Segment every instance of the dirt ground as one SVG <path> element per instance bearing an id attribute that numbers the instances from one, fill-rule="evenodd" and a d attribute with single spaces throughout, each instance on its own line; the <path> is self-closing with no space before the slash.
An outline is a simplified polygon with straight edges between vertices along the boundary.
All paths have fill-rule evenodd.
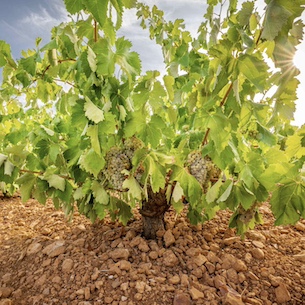
<path id="1" fill-rule="evenodd" d="M 229 212 L 223 210 L 211 221 L 199 226 L 193 226 L 183 217 L 169 211 L 166 217 L 166 231 L 160 233 L 157 240 L 144 240 L 141 235 L 141 219 L 138 214 L 125 228 L 108 220 L 100 221 L 93 225 L 83 216 L 75 213 L 72 222 L 68 222 L 61 211 L 56 211 L 50 202 L 44 207 L 32 199 L 23 204 L 18 196 L 10 198 L 0 197 L 0 305 L 54 304 L 73 305 L 94 305 L 98 304 L 131 305 L 139 304 L 148 305 L 187 305 L 196 304 L 215 305 L 219 304 L 236 305 L 246 304 L 250 305 L 305 304 L 305 221 L 303 220 L 295 226 L 286 226 L 274 227 L 272 215 L 266 205 L 261 207 L 266 223 L 249 232 L 244 240 L 235 235 L 234 230 L 228 229 Z"/>

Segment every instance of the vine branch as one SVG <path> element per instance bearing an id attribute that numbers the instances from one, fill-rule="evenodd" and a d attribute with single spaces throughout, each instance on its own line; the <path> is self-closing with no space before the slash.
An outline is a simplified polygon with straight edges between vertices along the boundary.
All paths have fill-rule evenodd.
<path id="1" fill-rule="evenodd" d="M 96 20 L 94 20 L 94 41 L 97 42 L 98 38 L 98 26 Z"/>

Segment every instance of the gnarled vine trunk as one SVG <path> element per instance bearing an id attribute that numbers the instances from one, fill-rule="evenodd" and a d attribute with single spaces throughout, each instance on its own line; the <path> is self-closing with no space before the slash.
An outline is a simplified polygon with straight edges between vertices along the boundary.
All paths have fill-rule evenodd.
<path id="1" fill-rule="evenodd" d="M 167 211 L 169 207 L 166 196 L 166 189 L 161 190 L 157 193 L 154 193 L 149 187 L 148 192 L 148 200 L 142 201 L 142 207 L 140 211 L 142 215 L 143 223 L 143 234 L 146 239 L 156 239 L 157 235 L 157 231 L 164 230 L 164 215 L 166 211 Z"/>

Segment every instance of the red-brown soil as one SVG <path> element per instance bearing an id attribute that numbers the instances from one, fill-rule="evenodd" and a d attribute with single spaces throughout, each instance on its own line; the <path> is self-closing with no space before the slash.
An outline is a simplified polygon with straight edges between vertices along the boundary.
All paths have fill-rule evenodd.
<path id="1" fill-rule="evenodd" d="M 173 211 L 168 212 L 166 218 L 166 231 L 160 233 L 157 240 L 146 240 L 141 237 L 142 223 L 139 214 L 125 227 L 106 219 L 93 225 L 84 217 L 76 212 L 71 223 L 66 220 L 63 213 L 54 209 L 50 202 L 44 207 L 32 199 L 23 204 L 18 196 L 10 198 L 0 197 L 0 305 L 54 304 L 73 305 L 93 305 L 98 304 L 131 305 L 139 304 L 148 305 L 179 305 L 202 304 L 209 305 L 226 304 L 231 305 L 250 304 L 254 305 L 305 304 L 305 220 L 294 226 L 273 227 L 273 218 L 267 206 L 261 207 L 265 223 L 247 234 L 244 240 L 235 235 L 235 230 L 228 229 L 229 211 L 220 211 L 214 219 L 199 226 L 191 226 L 185 217 L 176 215 Z"/>

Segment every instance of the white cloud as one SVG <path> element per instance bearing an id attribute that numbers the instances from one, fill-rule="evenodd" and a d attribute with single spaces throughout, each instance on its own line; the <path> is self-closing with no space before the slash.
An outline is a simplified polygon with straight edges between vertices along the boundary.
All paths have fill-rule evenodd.
<path id="1" fill-rule="evenodd" d="M 43 27 L 55 24 L 57 23 L 57 19 L 51 16 L 46 9 L 47 8 L 40 8 L 42 9 L 38 12 L 31 12 L 29 16 L 27 16 L 20 21 L 21 24 L 31 24 L 32 26 L 39 27 Z"/>

